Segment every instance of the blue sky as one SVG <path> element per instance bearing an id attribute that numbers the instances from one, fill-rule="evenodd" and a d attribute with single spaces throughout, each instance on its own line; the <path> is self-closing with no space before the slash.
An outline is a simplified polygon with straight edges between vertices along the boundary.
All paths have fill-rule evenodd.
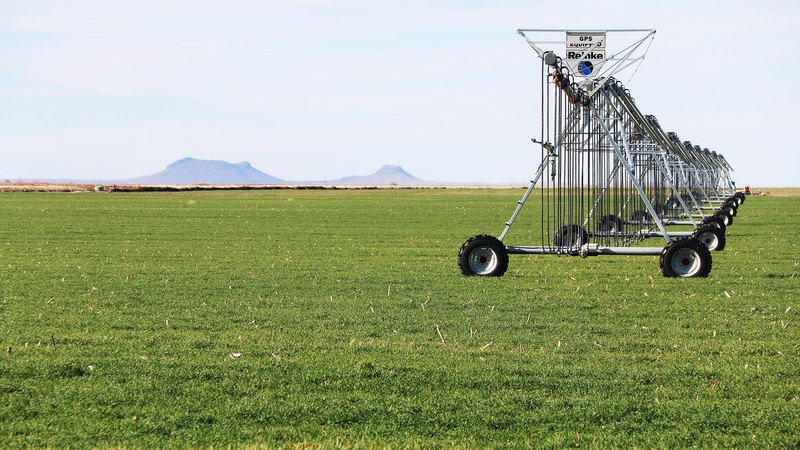
<path id="1" fill-rule="evenodd" d="M 538 103 L 539 62 L 535 54 L 515 32 L 516 28 L 655 28 L 658 32 L 641 69 L 628 85 L 643 112 L 656 115 L 665 129 L 725 155 L 736 170 L 734 177 L 740 185 L 800 186 L 800 152 L 796 140 L 800 35 L 800 3 L 792 1 L 574 1 L 413 1 L 262 0 L 20 1 L 0 0 L 0 179 L 42 178 L 119 179 L 157 172 L 171 162 L 184 157 L 248 162 L 271 175 L 290 180 L 327 179 L 373 172 L 385 164 L 397 164 L 424 180 L 524 183 L 536 169 L 538 150 L 529 140 L 539 128 Z"/>

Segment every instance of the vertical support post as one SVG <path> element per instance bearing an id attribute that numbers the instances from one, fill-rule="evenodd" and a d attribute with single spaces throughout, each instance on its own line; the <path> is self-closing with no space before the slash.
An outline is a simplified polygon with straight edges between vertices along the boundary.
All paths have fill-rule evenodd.
<path id="1" fill-rule="evenodd" d="M 628 165 L 623 163 L 622 166 L 628 173 L 634 186 L 642 199 L 649 213 L 669 244 L 671 240 L 663 224 L 648 198 L 643 188 L 637 179 L 634 173 Z M 614 151 L 617 157 L 620 161 L 626 161 L 622 151 L 614 138 L 605 122 L 607 117 L 601 116 L 599 111 L 595 106 L 594 102 L 590 102 L 590 106 L 594 112 L 607 138 L 611 143 Z"/>

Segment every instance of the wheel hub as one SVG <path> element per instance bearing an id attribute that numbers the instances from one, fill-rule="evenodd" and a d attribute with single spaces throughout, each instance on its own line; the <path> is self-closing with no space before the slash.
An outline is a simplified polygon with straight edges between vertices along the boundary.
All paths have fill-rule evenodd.
<path id="1" fill-rule="evenodd" d="M 674 254 L 670 262 L 672 269 L 677 276 L 682 277 L 689 277 L 693 276 L 699 272 L 701 268 L 701 260 L 698 254 L 693 249 L 687 248 L 682 248 Z"/>
<path id="2" fill-rule="evenodd" d="M 470 251 L 468 263 L 471 270 L 478 275 L 485 275 L 494 271 L 498 264 L 498 258 L 493 249 L 488 246 L 479 246 Z"/>
<path id="3" fill-rule="evenodd" d="M 715 250 L 719 246 L 719 242 L 716 235 L 709 231 L 702 233 L 699 237 L 700 242 L 704 244 L 709 250 Z"/>

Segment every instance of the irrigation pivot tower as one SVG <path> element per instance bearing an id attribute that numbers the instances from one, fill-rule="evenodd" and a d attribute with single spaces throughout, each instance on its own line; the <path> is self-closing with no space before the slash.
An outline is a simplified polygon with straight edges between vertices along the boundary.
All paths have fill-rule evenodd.
<path id="1" fill-rule="evenodd" d="M 655 29 L 581 30 L 521 29 L 519 33 L 541 60 L 541 123 L 538 136 L 531 140 L 539 147 L 541 161 L 530 184 L 498 237 L 482 234 L 466 239 L 459 252 L 459 268 L 464 275 L 499 276 L 506 272 L 509 254 L 567 255 L 584 257 L 603 255 L 660 255 L 660 271 L 667 277 L 706 277 L 712 268 L 711 252 L 725 248 L 725 232 L 746 197 L 734 192 L 730 174 L 732 168 L 722 155 L 680 139 L 676 133 L 665 131 L 656 117 L 641 112 L 625 84 L 636 74 L 654 38 Z M 537 199 L 540 210 L 534 245 L 506 245 L 506 240 L 525 205 Z M 646 245 L 650 238 L 663 239 L 658 246 Z"/>

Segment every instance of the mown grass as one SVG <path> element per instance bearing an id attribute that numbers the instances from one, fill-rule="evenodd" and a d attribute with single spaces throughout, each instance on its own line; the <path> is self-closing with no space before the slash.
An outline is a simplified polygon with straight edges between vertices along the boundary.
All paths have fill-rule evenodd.
<path id="1" fill-rule="evenodd" d="M 7 354 L 0 357 L 0 447 L 55 446 L 96 447 L 279 446 L 552 446 L 684 447 L 693 445 L 800 447 L 800 347 L 798 290 L 800 197 L 749 198 L 729 229 L 727 250 L 716 254 L 709 279 L 666 279 L 659 274 L 656 257 L 597 257 L 511 256 L 509 272 L 499 279 L 461 277 L 455 257 L 462 240 L 480 232 L 498 235 L 522 190 L 436 190 L 211 192 L 135 194 L 0 194 L 0 342 Z M 523 219 L 508 243 L 524 243 L 531 219 Z"/>

